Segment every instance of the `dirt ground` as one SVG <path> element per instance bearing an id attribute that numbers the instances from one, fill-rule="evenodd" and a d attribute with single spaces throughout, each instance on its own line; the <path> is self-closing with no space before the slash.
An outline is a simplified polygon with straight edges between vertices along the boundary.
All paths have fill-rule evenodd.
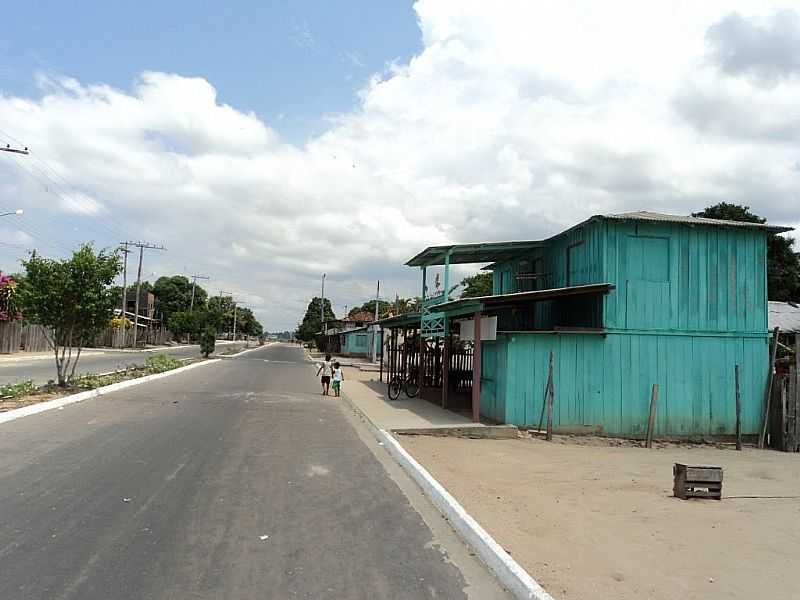
<path id="1" fill-rule="evenodd" d="M 549 443 L 538 439 L 488 440 L 401 436 L 400 443 L 435 476 L 516 560 L 556 598 L 607 599 L 705 599 L 800 598 L 800 580 L 796 579 L 800 563 L 800 456 L 750 448 L 740 452 L 709 447 L 669 446 L 651 450 L 575 443 Z M 672 465 L 676 462 L 717 465 L 724 468 L 723 500 L 680 500 L 672 497 Z M 781 496 L 785 498 L 740 498 L 735 496 Z"/>

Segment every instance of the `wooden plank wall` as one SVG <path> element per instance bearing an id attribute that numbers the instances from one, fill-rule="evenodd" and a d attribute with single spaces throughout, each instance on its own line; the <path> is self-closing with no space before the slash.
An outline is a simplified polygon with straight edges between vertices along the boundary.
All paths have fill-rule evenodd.
<path id="1" fill-rule="evenodd" d="M 608 235 L 605 260 L 605 276 L 607 281 L 615 284 L 617 288 L 607 296 L 605 304 L 605 323 L 607 327 L 622 329 L 766 334 L 767 326 L 766 281 L 766 238 L 762 231 L 717 227 L 693 227 L 664 223 L 605 222 Z M 642 249 L 650 250 L 645 254 L 641 253 Z"/>
<path id="2" fill-rule="evenodd" d="M 765 339 L 700 336 L 610 334 L 606 337 L 586 334 L 518 334 L 498 336 L 498 341 L 485 344 L 482 366 L 486 380 L 482 389 L 482 412 L 499 421 L 528 426 L 538 425 L 547 376 L 548 355 L 551 350 L 555 353 L 555 428 L 562 429 L 594 428 L 612 434 L 638 436 L 646 433 L 651 385 L 658 382 L 661 390 L 656 423 L 656 435 L 693 436 L 735 434 L 735 364 L 741 364 L 742 430 L 745 435 L 758 433 L 768 363 Z"/>

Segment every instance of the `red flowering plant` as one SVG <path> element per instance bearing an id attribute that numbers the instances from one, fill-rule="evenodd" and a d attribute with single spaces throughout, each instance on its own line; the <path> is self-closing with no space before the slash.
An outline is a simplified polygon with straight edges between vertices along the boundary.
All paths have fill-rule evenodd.
<path id="1" fill-rule="evenodd" d="M 4 274 L 0 270 L 0 322 L 12 321 L 21 319 L 22 315 L 18 307 L 18 296 L 17 291 L 18 285 L 12 277 Z"/>

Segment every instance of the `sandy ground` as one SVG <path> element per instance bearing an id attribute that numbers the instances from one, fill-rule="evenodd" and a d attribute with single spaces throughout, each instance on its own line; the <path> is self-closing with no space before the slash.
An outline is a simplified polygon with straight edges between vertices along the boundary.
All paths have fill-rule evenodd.
<path id="1" fill-rule="evenodd" d="M 555 598 L 608 599 L 707 599 L 800 598 L 800 580 L 796 579 L 800 564 L 800 456 L 746 448 L 743 452 L 703 447 L 670 447 L 654 449 L 551 443 L 536 439 L 514 440 L 486 440 L 401 436 L 401 442 L 465 507 Z M 723 500 L 682 500 L 672 497 L 672 465 L 676 462 L 718 465 L 724 468 Z M 736 498 L 732 496 L 793 496 L 797 498 Z"/>

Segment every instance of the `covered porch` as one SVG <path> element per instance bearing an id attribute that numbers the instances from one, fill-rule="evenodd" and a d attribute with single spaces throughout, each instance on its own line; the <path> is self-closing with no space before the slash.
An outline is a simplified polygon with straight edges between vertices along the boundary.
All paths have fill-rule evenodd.
<path id="1" fill-rule="evenodd" d="M 411 259 L 407 264 L 422 269 L 422 304 L 420 312 L 388 320 L 382 324 L 387 330 L 387 384 L 394 375 L 419 377 L 422 397 L 450 410 L 466 412 L 475 423 L 491 417 L 481 410 L 482 386 L 488 380 L 484 374 L 483 344 L 496 342 L 497 336 L 521 333 L 564 334 L 575 333 L 604 335 L 603 316 L 603 297 L 614 287 L 606 283 L 583 285 L 456 299 L 451 299 L 450 266 L 456 264 L 502 262 L 523 254 L 535 252 L 543 246 L 541 241 L 432 246 Z M 433 294 L 429 293 L 428 268 L 442 266 L 443 284 L 441 288 L 438 274 Z M 524 275 L 536 280 L 536 273 Z"/>

